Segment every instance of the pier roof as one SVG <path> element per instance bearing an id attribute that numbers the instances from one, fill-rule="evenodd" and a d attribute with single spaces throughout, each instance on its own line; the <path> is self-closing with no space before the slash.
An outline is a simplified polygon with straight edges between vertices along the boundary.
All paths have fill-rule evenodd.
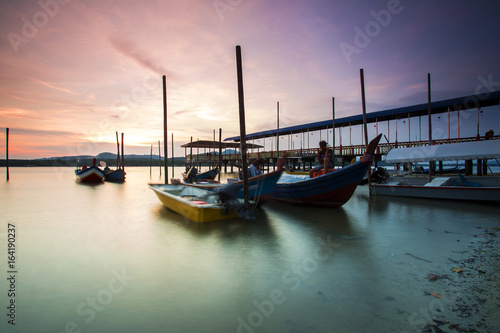
<path id="1" fill-rule="evenodd" d="M 205 148 L 214 149 L 212 148 L 218 149 L 219 147 L 219 142 L 217 141 L 202 140 L 198 140 L 191 143 L 191 142 L 181 145 L 181 147 L 186 148 Z M 239 143 L 229 142 L 224 142 L 222 143 L 222 147 L 223 149 L 230 148 L 240 148 L 240 144 Z M 250 149 L 262 148 L 264 147 L 260 145 L 247 143 L 247 148 Z"/>
<path id="2" fill-rule="evenodd" d="M 496 105 L 500 105 L 500 91 L 489 92 L 489 93 L 465 96 L 439 101 L 431 102 L 431 113 L 436 114 L 452 111 L 456 111 Z M 367 122 L 370 123 L 388 120 L 392 120 L 410 117 L 414 117 L 423 116 L 428 114 L 428 103 L 421 104 L 386 110 L 367 113 Z M 278 134 L 285 135 L 331 128 L 333 121 L 327 120 L 292 126 L 280 128 Z M 363 114 L 356 115 L 335 119 L 335 128 L 351 125 L 358 125 L 363 124 Z M 276 136 L 278 132 L 277 129 L 274 129 L 247 134 L 246 138 L 250 140 Z M 223 141 L 240 141 L 240 135 L 233 137 L 227 138 Z"/>

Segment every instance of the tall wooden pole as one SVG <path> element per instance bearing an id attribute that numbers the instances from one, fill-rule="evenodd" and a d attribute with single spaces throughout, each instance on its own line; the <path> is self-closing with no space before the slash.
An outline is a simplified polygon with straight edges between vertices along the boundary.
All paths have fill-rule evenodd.
<path id="1" fill-rule="evenodd" d="M 335 168 L 335 99 L 336 98 L 332 97 L 332 133 L 332 167 Z"/>
<path id="2" fill-rule="evenodd" d="M 152 176 L 152 160 L 153 150 L 153 146 L 151 143 L 150 159 L 150 179 Z"/>
<path id="3" fill-rule="evenodd" d="M 279 123 L 279 100 L 277 103 L 277 154 L 278 158 L 280 154 L 279 151 L 280 151 L 279 146 L 279 126 L 280 128 Z"/>
<path id="4" fill-rule="evenodd" d="M 427 79 L 428 83 L 428 131 L 429 141 L 428 139 L 429 146 L 432 146 L 432 131 L 431 110 L 431 76 L 429 72 L 428 74 Z M 429 180 L 433 175 L 434 177 L 434 171 L 435 165 L 434 161 L 430 161 L 429 164 Z"/>
<path id="5" fill-rule="evenodd" d="M 158 144 L 159 158 L 159 167 L 160 177 L 161 179 L 162 171 L 161 155 L 161 147 L 160 140 L 158 140 Z"/>
<path id="6" fill-rule="evenodd" d="M 121 133 L 121 166 L 123 172 L 124 170 L 124 133 Z"/>
<path id="7" fill-rule="evenodd" d="M 171 157 L 172 157 L 171 161 L 171 165 L 172 177 L 174 177 L 174 135 L 172 132 L 171 137 Z"/>
<path id="8" fill-rule="evenodd" d="M 237 79 L 238 85 L 239 116 L 240 130 L 240 148 L 242 160 L 242 166 L 244 197 L 244 201 L 247 205 L 249 201 L 248 172 L 247 162 L 246 155 L 246 140 L 245 117 L 244 98 L 242 64 L 241 48 L 238 44 L 236 47 Z"/>
<path id="9" fill-rule="evenodd" d="M 117 170 L 120 169 L 120 153 L 119 138 L 118 131 L 116 131 L 116 135 L 117 149 L 117 167 L 116 165 Z"/>
<path id="10" fill-rule="evenodd" d="M 9 128 L 6 128 L 6 180 L 9 181 L 9 149 Z"/>
<path id="11" fill-rule="evenodd" d="M 166 77 L 167 76 L 163 75 L 163 107 L 164 115 L 163 113 L 164 123 L 164 157 L 165 179 L 165 184 L 168 184 L 168 146 L 167 125 L 167 100 L 166 81 Z"/>
<path id="12" fill-rule="evenodd" d="M 222 132 L 222 128 L 219 128 L 219 168 L 218 177 L 218 181 L 220 181 L 220 176 L 222 169 L 222 146 L 221 142 Z"/>
<path id="13" fill-rule="evenodd" d="M 364 78 L 364 74 L 363 69 L 360 69 L 361 88 L 362 100 L 363 119 L 364 133 L 365 143 L 367 149 L 368 147 L 368 138 L 367 123 L 366 108 L 365 93 Z M 371 182 L 371 167 L 368 167 L 368 186 L 370 190 Z M 369 196 L 371 196 L 373 192 L 369 190 Z"/>
<path id="14" fill-rule="evenodd" d="M 192 167 L 193 163 L 193 138 L 191 135 L 190 144 L 190 167 Z"/>
<path id="15" fill-rule="evenodd" d="M 364 134 L 365 144 L 368 149 L 368 141 L 367 122 L 366 109 L 365 94 L 364 75 L 363 69 L 360 69 L 361 90 L 362 98 L 363 121 L 364 130 Z"/>

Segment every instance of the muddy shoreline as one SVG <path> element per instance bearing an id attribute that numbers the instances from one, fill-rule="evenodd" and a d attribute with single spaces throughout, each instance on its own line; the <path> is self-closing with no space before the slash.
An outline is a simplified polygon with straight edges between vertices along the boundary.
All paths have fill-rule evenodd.
<path id="1" fill-rule="evenodd" d="M 425 322 L 420 329 L 420 332 L 500 332 L 500 255 L 498 250 L 500 243 L 500 228 L 488 228 L 476 227 L 477 232 L 471 235 L 469 243 L 466 250 L 452 253 L 449 258 L 449 266 L 437 272 L 429 272 L 426 277 L 429 281 L 427 290 L 424 290 L 424 294 L 429 297 L 433 297 L 437 300 L 431 301 Z"/>

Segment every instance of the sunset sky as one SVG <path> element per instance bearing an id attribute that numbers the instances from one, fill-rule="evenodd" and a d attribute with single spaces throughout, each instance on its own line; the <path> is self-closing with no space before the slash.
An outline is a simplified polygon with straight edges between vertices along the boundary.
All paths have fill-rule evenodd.
<path id="1" fill-rule="evenodd" d="M 500 90 L 499 1 L 431 0 L 371 1 L 365 0 L 184 0 L 105 1 L 101 0 L 0 0 L 0 137 L 0 154 L 5 152 L 5 126 L 10 128 L 10 158 L 31 158 L 115 152 L 115 131 L 125 132 L 126 153 L 149 154 L 150 145 L 163 138 L 162 75 L 167 75 L 169 140 L 172 132 L 176 145 L 175 156 L 183 156 L 184 152 L 179 146 L 193 139 L 212 139 L 214 129 L 222 128 L 224 138 L 239 135 L 236 77 L 235 45 L 242 46 L 247 133 L 276 128 L 276 102 L 280 101 L 280 127 L 330 119 L 331 115 L 331 98 L 335 97 L 337 118 L 361 113 L 359 69 L 363 67 L 365 75 L 367 111 L 371 112 L 427 102 L 427 72 L 432 74 L 432 99 L 439 100 Z M 499 106 L 485 110 L 481 132 L 491 125 L 497 135 L 499 130 Z M 475 130 L 477 115 L 469 118 L 471 128 Z"/>

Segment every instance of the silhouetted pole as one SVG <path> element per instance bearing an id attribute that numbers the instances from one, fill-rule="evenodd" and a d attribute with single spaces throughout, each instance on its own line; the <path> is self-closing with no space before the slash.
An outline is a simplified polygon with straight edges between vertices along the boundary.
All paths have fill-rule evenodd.
<path id="1" fill-rule="evenodd" d="M 151 143 L 150 159 L 150 179 L 152 176 L 152 160 L 153 150 L 153 146 Z"/>
<path id="2" fill-rule="evenodd" d="M 222 169 L 222 146 L 221 142 L 222 132 L 222 128 L 219 128 L 219 168 L 218 177 L 218 181 L 220 181 L 220 176 Z"/>
<path id="3" fill-rule="evenodd" d="M 332 97 L 332 133 L 333 131 L 332 138 L 332 167 L 335 168 L 335 99 L 336 98 Z"/>
<path id="4" fill-rule="evenodd" d="M 360 69 L 361 88 L 362 100 L 363 120 L 364 132 L 365 144 L 367 148 L 368 146 L 368 141 L 367 122 L 366 110 L 365 93 L 364 78 L 364 74 L 363 69 Z"/>
<path id="5" fill-rule="evenodd" d="M 160 140 L 158 140 L 158 144 L 159 156 L 159 167 L 160 177 L 161 179 L 162 171 L 161 155 L 161 147 Z"/>
<path id="6" fill-rule="evenodd" d="M 167 125 L 167 102 L 166 81 L 166 77 L 167 76 L 163 75 L 163 94 L 164 124 L 164 156 L 165 180 L 165 184 L 168 184 L 168 146 Z"/>
<path id="7" fill-rule="evenodd" d="M 9 128 L 6 128 L 6 180 L 9 181 L 9 150 L 8 152 L 9 144 Z"/>
<path id="8" fill-rule="evenodd" d="M 427 77 L 428 79 L 428 128 L 429 142 L 429 146 L 432 146 L 432 132 L 431 111 L 431 76 L 429 72 Z M 435 162 L 433 161 L 429 161 L 429 179 L 434 176 Z"/>
<path id="9" fill-rule="evenodd" d="M 366 149 L 368 148 L 368 137 L 367 124 L 366 107 L 365 94 L 364 77 L 364 73 L 363 69 L 360 69 L 361 90 L 362 98 L 363 121 L 364 130 L 364 134 Z M 371 183 L 371 167 L 368 167 L 368 186 L 370 189 Z M 372 193 L 369 189 L 369 197 L 370 195 L 371 197 Z"/>
<path id="10" fill-rule="evenodd" d="M 124 133 L 121 133 L 121 160 L 122 158 L 121 165 L 122 171 L 124 171 Z"/>
<path id="11" fill-rule="evenodd" d="M 117 171 L 120 167 L 120 154 L 119 137 L 118 133 L 116 130 L 116 134 L 117 150 Z"/>
<path id="12" fill-rule="evenodd" d="M 277 103 L 277 158 L 279 155 L 279 127 L 280 129 L 279 122 L 279 100 Z"/>
<path id="13" fill-rule="evenodd" d="M 171 154 L 172 158 L 171 161 L 171 165 L 172 177 L 174 177 L 174 135 L 172 132 L 171 137 Z"/>
<path id="14" fill-rule="evenodd" d="M 240 148 L 242 159 L 242 166 L 244 197 L 244 201 L 247 205 L 249 201 L 248 174 L 247 168 L 246 149 L 246 140 L 245 117 L 244 101 L 243 80 L 242 67 L 241 48 L 238 44 L 236 47 L 237 77 L 238 87 L 239 113 L 240 133 Z"/>

